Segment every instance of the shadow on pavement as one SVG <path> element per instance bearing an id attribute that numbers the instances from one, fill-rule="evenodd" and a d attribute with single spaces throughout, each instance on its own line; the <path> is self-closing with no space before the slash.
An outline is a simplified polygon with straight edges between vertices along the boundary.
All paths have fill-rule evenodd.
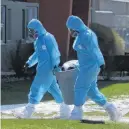
<path id="1" fill-rule="evenodd" d="M 84 119 L 80 121 L 82 122 L 80 123 L 93 124 L 105 124 L 105 121 L 101 121 L 97 120 L 99 121 L 91 120 Z"/>

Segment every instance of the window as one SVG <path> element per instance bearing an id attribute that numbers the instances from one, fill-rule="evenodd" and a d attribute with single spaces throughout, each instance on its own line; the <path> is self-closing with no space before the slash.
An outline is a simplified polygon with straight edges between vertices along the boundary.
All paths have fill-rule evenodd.
<path id="1" fill-rule="evenodd" d="M 129 43 L 129 28 L 115 28 L 115 29 L 120 36 L 124 39 L 126 43 Z"/>
<path id="2" fill-rule="evenodd" d="M 23 9 L 22 12 L 22 39 L 25 39 L 26 37 L 26 31 L 24 30 L 26 30 L 25 17 L 25 9 Z"/>
<path id="3" fill-rule="evenodd" d="M 30 6 L 25 9 L 22 9 L 22 39 L 28 39 L 28 31 L 27 26 L 30 20 L 33 20 L 31 19 L 36 18 L 37 20 L 38 16 L 38 7 Z"/>
<path id="4" fill-rule="evenodd" d="M 11 13 L 11 9 L 8 9 L 7 16 L 7 29 L 8 27 L 7 36 L 7 40 L 11 40 L 11 25 L 12 27 L 11 23 L 11 19 L 12 21 L 11 16 L 12 18 Z"/>
<path id="5" fill-rule="evenodd" d="M 7 7 L 3 6 L 1 8 L 1 40 L 4 44 L 6 41 L 6 8 Z"/>
<path id="6" fill-rule="evenodd" d="M 124 38 L 127 44 L 128 43 L 129 45 L 129 28 L 126 28 L 126 31 L 124 35 Z"/>
<path id="7" fill-rule="evenodd" d="M 38 8 L 36 7 L 27 7 L 27 23 L 28 25 L 29 21 L 33 19 L 33 18 L 37 19 L 38 17 Z M 25 32 L 27 32 L 26 35 L 28 38 L 28 30 Z"/>
<path id="8" fill-rule="evenodd" d="M 38 8 L 36 7 L 28 7 L 27 10 L 27 17 L 28 23 L 31 19 L 36 18 L 37 20 L 38 16 Z"/>
<path id="9" fill-rule="evenodd" d="M 14 1 L 25 2 L 25 0 L 24 0 L 16 0 Z"/>

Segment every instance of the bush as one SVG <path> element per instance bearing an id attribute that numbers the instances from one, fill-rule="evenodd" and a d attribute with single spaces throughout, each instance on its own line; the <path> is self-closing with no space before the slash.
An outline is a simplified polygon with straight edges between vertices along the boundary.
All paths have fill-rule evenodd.
<path id="1" fill-rule="evenodd" d="M 20 78 L 21 77 L 26 77 L 28 76 L 32 78 L 35 74 L 35 67 L 34 67 L 30 69 L 26 72 L 24 70 L 24 65 L 29 56 L 33 53 L 33 48 L 32 50 L 30 45 L 29 47 L 25 46 L 28 44 L 23 44 L 25 45 L 23 48 L 22 41 L 23 40 L 19 40 L 17 43 L 15 52 L 14 49 L 11 53 L 11 63 L 12 67 L 16 74 L 16 77 Z"/>
<path id="2" fill-rule="evenodd" d="M 114 29 L 101 25 L 97 23 L 92 23 L 90 26 L 90 27 L 96 34 L 98 38 L 99 45 L 102 52 L 105 57 L 106 65 L 106 69 L 107 79 L 110 79 L 111 75 L 112 77 L 112 72 L 116 67 L 117 66 L 113 65 L 113 61 L 118 57 L 118 59 L 120 58 L 117 56 L 124 55 L 125 53 L 125 44 L 124 40 L 120 36 Z M 69 48 L 70 46 L 69 53 L 69 60 L 76 59 L 77 59 L 76 57 L 76 53 L 73 49 L 72 47 L 73 43 L 73 39 L 71 38 L 70 44 Z M 115 57 L 116 55 L 117 57 Z"/>
<path id="3" fill-rule="evenodd" d="M 114 56 L 119 55 L 124 55 L 125 53 L 125 43 L 124 41 L 120 36 L 114 29 L 101 25 L 97 23 L 92 23 L 90 27 L 91 27 L 91 28 L 96 34 L 97 35 L 100 48 L 104 56 L 107 56 L 105 57 L 106 65 L 106 73 L 107 77 L 105 77 L 109 80 L 112 75 L 112 71 L 115 66 L 114 67 L 112 63 L 114 59 Z"/>
<path id="4" fill-rule="evenodd" d="M 106 63 L 106 67 L 104 71 L 102 71 L 102 75 L 106 75 L 106 78 L 104 79 L 110 80 L 110 78 L 112 75 L 112 73 L 117 72 L 121 73 L 120 74 L 120 77 L 124 71 L 125 73 L 125 71 L 129 73 L 129 56 L 104 56 L 105 61 Z"/>
<path id="5" fill-rule="evenodd" d="M 124 41 L 114 29 L 107 27 L 96 23 L 92 23 L 94 24 L 91 24 L 91 28 L 96 34 L 98 38 L 100 48 L 103 54 L 104 55 L 108 55 L 112 56 L 119 55 L 124 55 L 125 53 L 125 43 Z"/>
<path id="6" fill-rule="evenodd" d="M 16 74 L 16 75 L 18 78 L 24 76 L 24 69 L 23 71 L 24 63 L 25 63 L 22 59 L 20 55 L 21 43 L 22 43 L 20 39 L 17 43 L 16 50 L 14 53 L 11 53 L 11 61 L 12 67 Z"/>
<path id="7" fill-rule="evenodd" d="M 119 55 L 124 55 L 125 53 L 124 48 L 125 50 L 125 43 L 124 41 L 114 29 L 95 23 L 92 23 L 90 26 L 90 27 L 96 34 L 97 35 L 100 48 L 103 54 L 103 55 L 107 56 L 108 55 L 112 56 Z M 73 43 L 73 40 L 75 39 L 71 38 L 69 48 L 69 60 L 73 59 L 77 59 L 76 52 L 74 51 L 72 47 Z"/>

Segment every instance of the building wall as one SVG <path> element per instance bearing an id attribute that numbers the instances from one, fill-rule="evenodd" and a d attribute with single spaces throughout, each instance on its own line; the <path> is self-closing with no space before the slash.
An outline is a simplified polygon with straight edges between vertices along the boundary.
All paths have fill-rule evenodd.
<path id="1" fill-rule="evenodd" d="M 49 0 L 42 0 L 38 1 L 34 0 L 25 0 L 28 2 L 39 2 L 39 18 L 43 24 L 47 31 L 48 31 L 53 34 L 56 38 L 57 41 L 59 45 L 59 49 L 60 49 L 62 55 L 61 58 L 63 62 L 66 60 L 67 60 L 69 48 L 69 35 L 68 31 L 66 27 L 66 21 L 68 17 L 68 16 L 72 14 L 72 0 L 53 0 L 55 1 Z"/>
<path id="2" fill-rule="evenodd" d="M 125 0 L 92 0 L 92 10 L 91 8 L 92 16 L 92 22 L 94 23 L 98 23 L 105 26 L 109 27 L 114 28 L 125 41 L 125 52 L 127 52 L 127 50 L 129 54 L 128 43 L 129 45 L 129 1 Z"/>
<path id="3" fill-rule="evenodd" d="M 87 26 L 89 26 L 89 24 L 91 19 L 89 18 L 91 18 L 90 15 L 91 15 L 90 12 L 91 0 L 79 0 L 81 1 L 77 0 L 74 0 L 73 3 L 72 10 L 72 14 L 80 17 Z M 76 57 L 76 53 L 73 49 L 72 47 L 74 40 L 75 39 L 71 37 L 70 41 L 69 50 L 69 60 L 74 59 L 78 58 Z"/>
<path id="4" fill-rule="evenodd" d="M 11 69 L 10 58 L 10 54 L 11 52 L 16 50 L 16 40 L 19 40 L 23 38 L 22 35 L 23 32 L 21 31 L 23 30 L 22 25 L 23 18 L 22 17 L 22 9 L 27 7 L 28 6 L 38 5 L 39 4 L 39 21 L 40 19 L 46 29 L 55 36 L 59 45 L 59 48 L 61 52 L 62 56 L 61 58 L 62 62 L 66 61 L 68 59 L 70 43 L 70 36 L 67 28 L 66 27 L 66 21 L 69 15 L 73 14 L 78 16 L 82 18 L 87 25 L 88 23 L 88 17 L 89 11 L 88 13 L 89 7 L 89 1 L 91 0 L 84 1 L 86 0 L 83 0 L 79 2 L 77 0 L 73 2 L 73 0 L 53 0 L 55 1 L 49 0 L 24 0 L 24 2 L 14 2 L 6 0 L 2 0 L 2 5 L 6 4 L 5 3 L 9 5 L 10 3 L 10 7 L 13 8 L 11 22 L 11 29 L 12 27 L 11 34 L 11 40 L 6 43 L 7 44 L 3 43 L 2 46 L 2 71 L 9 71 L 10 67 Z M 32 48 L 32 44 L 28 44 L 24 43 L 22 45 L 22 49 L 24 52 L 24 53 L 21 51 L 22 56 L 25 55 L 26 51 Z M 26 27 L 27 23 L 27 21 L 25 25 Z M 34 3 L 38 3 L 38 4 L 34 4 Z M 28 47 L 31 46 L 30 48 Z"/>
<path id="5" fill-rule="evenodd" d="M 23 31 L 26 32 L 27 17 L 25 17 L 25 23 L 23 20 L 23 13 L 22 11 L 27 9 L 28 6 L 34 6 L 38 7 L 38 4 L 28 3 L 15 2 L 9 1 L 2 1 L 1 5 L 5 7 L 6 8 L 5 19 L 6 17 L 5 28 L 5 35 L 6 39 L 1 42 L 1 71 L 5 71 L 3 72 L 10 71 L 12 68 L 11 61 L 11 57 L 16 51 L 17 45 L 17 41 L 23 38 Z M 29 44 L 24 41 L 23 45 L 22 43 L 20 54 L 23 59 L 27 53 L 33 48 L 33 44 L 31 43 Z M 23 28 L 23 23 L 25 24 L 25 28 Z M 10 11 L 10 12 L 7 11 L 11 10 Z"/>
<path id="6" fill-rule="evenodd" d="M 42 0 L 40 1 L 39 2 L 39 18 L 42 22 L 46 29 L 53 34 L 54 34 L 59 44 L 59 47 L 62 54 L 62 60 L 63 62 L 67 60 L 69 56 L 70 53 L 69 52 L 71 48 L 70 40 L 71 42 L 73 41 L 69 39 L 71 39 L 67 28 L 66 27 L 66 21 L 69 15 L 76 15 L 83 19 L 84 23 L 88 25 L 89 13 L 90 0 L 53 0 L 55 1 L 49 0 Z M 26 0 L 29 2 L 36 2 L 36 0 Z"/>
<path id="7" fill-rule="evenodd" d="M 120 1 L 116 0 L 103 0 L 95 1 L 97 0 L 92 0 L 92 22 L 95 22 L 105 25 L 109 27 L 119 27 L 117 26 L 121 27 L 125 27 L 129 26 L 129 2 L 127 2 L 123 0 Z"/>
<path id="8" fill-rule="evenodd" d="M 117 15 L 128 15 L 129 13 L 127 10 L 128 10 L 128 8 L 129 2 L 124 2 L 124 0 L 122 1 L 123 0 L 119 1 L 115 0 L 117 1 L 113 0 L 100 0 L 99 6 L 99 10 L 105 10 L 112 11 Z"/>
<path id="9" fill-rule="evenodd" d="M 78 16 L 82 19 L 85 24 L 89 26 L 89 21 L 90 13 L 90 9 L 89 11 L 91 4 L 91 0 L 79 0 L 81 1 L 77 0 L 74 0 L 73 2 L 72 13 L 73 15 L 77 15 Z"/>
<path id="10" fill-rule="evenodd" d="M 35 4 L 31 3 L 19 2 L 6 1 L 2 1 L 1 5 L 6 9 L 5 13 L 6 23 L 5 21 L 6 31 L 6 41 L 3 42 L 6 43 L 7 43 L 11 41 L 12 42 L 16 42 L 16 40 L 24 39 L 23 38 L 23 30 L 25 34 L 26 32 L 26 27 L 28 23 L 26 22 L 28 22 L 27 19 L 27 7 L 34 7 L 38 8 L 38 4 L 34 3 Z M 25 20 L 24 22 L 23 15 L 23 9 L 25 12 Z M 25 24 L 25 28 L 23 28 L 23 23 Z M 9 36 L 10 38 L 10 39 L 8 38 Z"/>
<path id="11" fill-rule="evenodd" d="M 40 6 L 42 6 L 42 8 L 40 8 L 40 10 L 39 15 L 42 22 L 47 29 L 49 31 L 53 34 L 54 34 L 56 38 L 58 43 L 59 43 L 59 47 L 62 55 L 62 60 L 63 62 L 67 60 L 69 48 L 69 36 L 68 29 L 66 27 L 66 21 L 69 15 L 71 15 L 72 11 L 72 0 L 53 0 L 55 1 L 49 0 L 43 0 L 41 1 L 40 2 Z"/>

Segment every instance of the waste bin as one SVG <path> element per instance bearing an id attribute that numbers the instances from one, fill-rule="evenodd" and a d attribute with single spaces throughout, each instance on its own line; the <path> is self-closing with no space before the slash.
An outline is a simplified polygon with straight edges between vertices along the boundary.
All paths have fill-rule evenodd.
<path id="1" fill-rule="evenodd" d="M 73 60 L 69 61 L 63 64 L 62 69 L 62 71 L 58 72 L 56 72 L 56 75 L 60 88 L 61 89 L 64 100 L 65 103 L 69 105 L 72 105 L 74 101 L 74 86 L 77 75 L 77 73 L 78 61 L 76 60 Z"/>

